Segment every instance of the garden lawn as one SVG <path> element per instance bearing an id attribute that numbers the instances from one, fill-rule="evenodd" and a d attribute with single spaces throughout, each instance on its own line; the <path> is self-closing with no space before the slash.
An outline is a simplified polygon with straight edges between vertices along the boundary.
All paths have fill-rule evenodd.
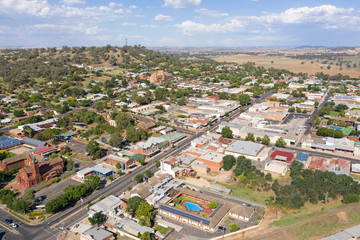
<path id="1" fill-rule="evenodd" d="M 275 193 L 271 190 L 267 192 L 262 191 L 260 192 L 242 187 L 237 186 L 237 184 L 232 185 L 222 184 L 224 183 L 219 183 L 217 184 L 232 190 L 232 194 L 231 195 L 241 198 L 247 199 L 252 201 L 264 204 L 266 204 L 266 200 L 268 200 L 271 196 L 275 197 Z"/>
<path id="2" fill-rule="evenodd" d="M 171 230 L 168 228 L 164 227 L 160 225 L 155 225 L 155 229 L 163 235 L 165 235 Z"/>
<path id="3" fill-rule="evenodd" d="M 339 112 L 331 111 L 330 114 L 330 116 L 332 116 L 336 117 L 340 115 L 340 113 Z"/>

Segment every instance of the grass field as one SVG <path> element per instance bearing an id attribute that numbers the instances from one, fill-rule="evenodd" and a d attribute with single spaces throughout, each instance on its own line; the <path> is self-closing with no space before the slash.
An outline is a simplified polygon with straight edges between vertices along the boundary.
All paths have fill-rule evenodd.
<path id="1" fill-rule="evenodd" d="M 123 68 L 118 68 L 116 69 L 103 72 L 106 74 L 110 74 L 108 75 L 114 76 L 124 74 L 122 73 L 126 70 Z"/>
<path id="2" fill-rule="evenodd" d="M 249 189 L 239 187 L 235 185 L 230 185 L 219 183 L 218 184 L 222 186 L 223 186 L 232 190 L 232 195 L 238 197 L 250 200 L 256 202 L 264 204 L 266 204 L 266 199 L 267 201 L 270 197 L 271 196 L 275 197 L 275 195 L 271 189 L 269 192 L 259 192 Z"/>
<path id="3" fill-rule="evenodd" d="M 322 218 L 311 221 L 307 223 L 291 227 L 288 228 L 289 233 L 295 236 L 300 240 L 326 236 L 333 234 L 342 230 L 350 227 L 360 222 L 360 205 L 352 209 L 344 211 L 334 215 L 329 216 L 325 216 Z"/>
<path id="4" fill-rule="evenodd" d="M 331 111 L 330 114 L 330 116 L 332 116 L 336 117 L 340 115 L 340 113 L 339 112 Z"/>
<path id="5" fill-rule="evenodd" d="M 286 69 L 295 73 L 305 73 L 314 74 L 321 71 L 327 74 L 334 75 L 340 73 L 344 75 L 348 75 L 351 77 L 360 77 L 360 70 L 352 68 L 347 70 L 344 66 L 341 71 L 339 66 L 331 65 L 331 69 L 327 69 L 327 65 L 321 64 L 321 59 L 318 63 L 316 60 L 311 61 L 309 60 L 301 60 L 289 58 L 285 56 L 268 56 L 265 51 L 263 54 L 254 55 L 244 54 L 238 54 L 222 56 L 214 57 L 213 59 L 220 62 L 234 62 L 240 64 L 248 62 L 255 62 L 255 66 L 263 66 L 267 68 L 271 67 L 283 69 Z M 355 56 L 348 56 L 354 63 L 358 63 L 359 59 Z"/>
<path id="6" fill-rule="evenodd" d="M 273 222 L 273 223 L 269 225 L 273 225 L 279 227 L 287 226 L 297 222 L 299 222 L 312 217 L 324 214 L 326 210 L 329 210 L 339 208 L 345 206 L 339 201 L 336 201 L 325 204 L 319 203 L 317 205 L 309 204 L 311 203 L 306 203 L 304 207 L 295 212 L 290 212 L 286 215 L 281 217 L 281 219 Z"/>
<path id="7" fill-rule="evenodd" d="M 154 228 L 163 235 L 165 235 L 171 230 L 168 228 L 164 227 L 160 225 L 155 225 L 155 227 Z"/>

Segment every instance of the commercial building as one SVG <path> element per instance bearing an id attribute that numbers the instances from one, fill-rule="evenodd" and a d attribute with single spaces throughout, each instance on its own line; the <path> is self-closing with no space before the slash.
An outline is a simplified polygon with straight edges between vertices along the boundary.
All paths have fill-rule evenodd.
<path id="1" fill-rule="evenodd" d="M 112 174 L 113 172 L 113 170 L 105 167 L 100 164 L 99 164 L 92 167 L 88 167 L 77 172 L 77 177 L 81 179 L 85 179 L 88 175 L 95 174 L 99 174 L 104 176 L 108 176 Z"/>
<path id="2" fill-rule="evenodd" d="M 168 203 L 160 206 L 158 210 L 159 214 L 168 217 L 173 218 L 177 220 L 191 225 L 211 232 L 215 232 L 219 225 L 223 220 L 226 216 L 234 217 L 244 221 L 248 221 L 253 215 L 256 209 L 241 204 L 237 204 L 231 201 L 228 201 L 224 198 L 219 198 L 208 194 L 190 190 L 183 188 L 178 188 L 171 193 L 172 198 Z M 200 201 L 207 202 L 216 202 L 220 205 L 212 213 L 209 217 L 204 217 L 186 210 L 182 210 L 178 208 L 171 206 L 172 199 L 180 195 L 184 195 L 188 197 L 196 199 Z"/>
<path id="3" fill-rule="evenodd" d="M 3 136 L 1 137 L 0 138 L 0 150 L 4 150 L 12 148 L 22 144 L 23 142 L 20 140 L 15 138 L 5 137 L 7 136 Z"/>
<path id="4" fill-rule="evenodd" d="M 123 202 L 118 198 L 112 195 L 110 195 L 100 201 L 89 207 L 89 209 L 88 213 L 89 217 L 92 217 L 94 214 L 99 212 L 105 215 L 114 216 L 116 215 L 118 208 L 122 208 Z"/>
<path id="5" fill-rule="evenodd" d="M 269 156 L 271 148 L 265 146 L 265 145 L 257 143 L 247 141 L 237 140 L 227 147 L 225 151 L 225 155 L 232 155 L 236 157 L 240 156 L 244 156 L 249 159 L 252 160 L 259 161 L 263 161 Z"/>
<path id="6" fill-rule="evenodd" d="M 82 233 L 81 236 L 80 240 L 114 240 L 115 238 L 112 232 L 110 232 L 99 227 L 94 227 Z"/>
<path id="7" fill-rule="evenodd" d="M 334 158 L 330 159 L 321 157 L 311 157 L 310 161 L 307 167 L 314 170 L 319 170 L 333 172 L 338 175 L 343 174 L 350 176 L 351 165 L 351 161 L 338 158 Z"/>
<path id="8" fill-rule="evenodd" d="M 135 144 L 130 147 L 130 151 L 137 154 L 143 154 L 147 156 L 150 156 L 158 152 L 162 149 L 168 146 L 170 144 L 164 138 L 160 137 L 150 137 L 147 141 L 139 142 Z"/>
<path id="9" fill-rule="evenodd" d="M 293 153 L 284 151 L 277 150 L 273 152 L 270 157 L 271 160 L 275 160 L 285 162 L 288 164 L 292 164 L 291 163 L 294 158 L 294 154 Z"/>
<path id="10" fill-rule="evenodd" d="M 101 160 L 105 163 L 114 166 L 115 168 L 118 163 L 121 165 L 121 169 L 124 170 L 128 168 L 134 164 L 134 160 L 133 160 L 129 158 L 122 157 L 115 155 L 111 154 L 106 156 Z"/>

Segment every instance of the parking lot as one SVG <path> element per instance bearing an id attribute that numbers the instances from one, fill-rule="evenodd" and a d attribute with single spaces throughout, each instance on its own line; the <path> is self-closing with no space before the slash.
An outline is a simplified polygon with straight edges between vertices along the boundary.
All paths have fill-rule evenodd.
<path id="1" fill-rule="evenodd" d="M 66 186 L 71 185 L 80 185 L 81 183 L 72 179 L 69 177 L 44 189 L 41 190 L 35 194 L 36 199 L 37 199 L 41 196 L 46 196 L 44 200 L 40 203 L 38 204 L 45 204 L 50 200 L 55 197 L 58 196 L 63 193 L 63 190 Z"/>
<path id="2" fill-rule="evenodd" d="M 86 148 L 87 144 L 74 140 L 71 140 L 68 145 L 68 146 L 72 151 L 75 155 L 76 153 L 80 154 L 85 155 L 86 151 Z"/>

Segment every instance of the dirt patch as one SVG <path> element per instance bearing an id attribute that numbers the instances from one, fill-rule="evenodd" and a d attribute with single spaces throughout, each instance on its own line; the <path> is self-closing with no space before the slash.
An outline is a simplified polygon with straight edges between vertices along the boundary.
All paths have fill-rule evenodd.
<path id="1" fill-rule="evenodd" d="M 31 149 L 21 146 L 10 150 L 8 151 L 17 155 L 19 155 L 27 152 Z"/>
<path id="2" fill-rule="evenodd" d="M 190 184 L 204 188 L 209 188 L 211 184 L 206 180 L 202 178 L 198 179 L 194 178 L 187 177 L 189 178 L 180 179 L 183 181 Z"/>
<path id="3" fill-rule="evenodd" d="M 349 222 L 346 212 L 340 212 L 335 215 L 339 218 L 339 221 L 343 223 L 347 223 Z"/>

